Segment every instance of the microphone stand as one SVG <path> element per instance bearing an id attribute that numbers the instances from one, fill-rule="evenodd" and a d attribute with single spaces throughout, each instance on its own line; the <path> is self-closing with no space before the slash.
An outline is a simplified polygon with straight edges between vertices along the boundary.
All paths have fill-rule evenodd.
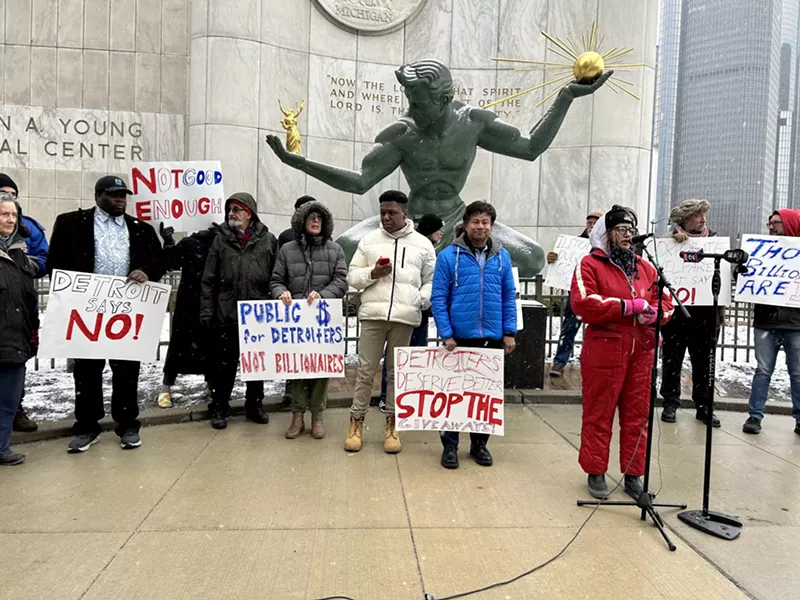
<path id="1" fill-rule="evenodd" d="M 684 509 L 688 506 L 684 503 L 654 503 L 655 495 L 649 489 L 652 443 L 652 435 L 657 394 L 657 376 L 658 352 L 663 314 L 663 289 L 668 289 L 678 309 L 682 311 L 685 317 L 690 318 L 688 313 L 678 298 L 673 287 L 664 275 L 663 270 L 656 262 L 646 246 L 642 243 L 641 247 L 657 271 L 658 279 L 652 284 L 658 287 L 657 316 L 654 329 L 654 355 L 651 371 L 650 402 L 647 426 L 647 435 L 645 469 L 643 491 L 635 501 L 577 501 L 577 506 L 591 506 L 600 504 L 611 506 L 636 506 L 641 509 L 641 520 L 646 520 L 648 514 L 666 542 L 670 551 L 675 551 L 676 547 L 666 533 L 664 523 L 656 507 Z"/>
<path id="2" fill-rule="evenodd" d="M 690 526 L 710 535 L 725 539 L 732 540 L 737 538 L 743 525 L 739 518 L 722 513 L 709 510 L 710 473 L 711 469 L 712 439 L 712 426 L 714 411 L 715 373 L 716 343 L 712 343 L 709 352 L 709 378 L 707 394 L 708 400 L 706 419 L 705 463 L 704 474 L 703 497 L 703 506 L 701 510 L 690 510 L 678 514 L 679 519 Z M 699 258 L 714 258 L 714 271 L 712 279 L 713 311 L 716 319 L 718 308 L 718 299 L 721 288 L 721 277 L 720 270 L 721 262 L 725 257 L 720 254 L 701 254 Z M 715 327 L 715 341 L 719 334 Z"/>

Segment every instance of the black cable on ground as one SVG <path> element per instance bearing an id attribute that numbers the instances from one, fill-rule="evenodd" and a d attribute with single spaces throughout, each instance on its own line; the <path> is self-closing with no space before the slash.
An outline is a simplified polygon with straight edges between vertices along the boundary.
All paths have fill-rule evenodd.
<path id="1" fill-rule="evenodd" d="M 448 596 L 437 599 L 433 594 L 424 592 L 423 600 L 454 600 L 466 597 L 508 585 L 536 572 L 551 564 L 561 557 L 576 540 L 586 526 L 603 504 L 605 500 L 600 500 L 572 537 L 559 552 L 546 561 L 510 579 L 494 583 L 477 589 Z M 622 485 L 636 455 L 644 432 L 647 426 L 646 421 L 641 429 L 630 460 L 622 476 L 617 484 L 609 493 L 609 498 Z M 323 598 L 313 600 L 356 600 L 346 596 L 330 596 Z M 646 489 L 643 493 L 649 493 Z"/>

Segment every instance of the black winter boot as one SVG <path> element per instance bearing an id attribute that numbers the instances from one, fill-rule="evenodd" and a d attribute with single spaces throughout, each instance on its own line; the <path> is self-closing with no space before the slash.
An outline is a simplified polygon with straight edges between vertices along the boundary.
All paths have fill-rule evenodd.
<path id="1" fill-rule="evenodd" d="M 449 445 L 444 447 L 441 460 L 441 464 L 444 468 L 451 469 L 456 469 L 459 467 L 459 463 L 457 451 L 457 446 Z"/>
<path id="2" fill-rule="evenodd" d="M 606 499 L 610 493 L 606 483 L 605 476 L 604 474 L 589 474 L 587 480 L 588 491 L 591 496 L 598 499 Z"/>
<path id="3" fill-rule="evenodd" d="M 269 424 L 269 417 L 263 410 L 263 406 L 260 401 L 249 406 L 245 405 L 245 415 L 247 420 L 259 424 Z"/>
<path id="4" fill-rule="evenodd" d="M 624 486 L 625 492 L 635 499 L 639 498 L 643 492 L 643 486 L 641 478 L 637 476 L 625 475 L 624 480 Z"/>

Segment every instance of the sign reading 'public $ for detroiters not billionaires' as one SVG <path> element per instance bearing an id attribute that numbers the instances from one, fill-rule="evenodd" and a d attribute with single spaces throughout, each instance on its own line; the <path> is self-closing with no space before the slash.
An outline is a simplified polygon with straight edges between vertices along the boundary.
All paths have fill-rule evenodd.
<path id="1" fill-rule="evenodd" d="M 502 350 L 481 348 L 456 348 L 452 353 L 442 348 L 407 347 L 395 349 L 395 406 L 396 426 L 398 430 L 437 430 L 504 435 L 504 354 Z"/>
<path id="2" fill-rule="evenodd" d="M 194 232 L 225 221 L 223 179 L 219 161 L 196 161 L 192 162 L 170 162 L 136 163 L 131 167 L 130 182 L 135 216 L 139 219 L 153 224 L 158 232 L 160 223 L 172 227 L 179 232 Z"/>
<path id="3" fill-rule="evenodd" d="M 281 301 L 238 301 L 239 343 L 242 381 L 254 381 L 272 379 L 344 378 L 344 329 L 342 299 L 319 299 L 309 305 L 307 300 L 296 300 L 287 306 Z"/>
<path id="4" fill-rule="evenodd" d="M 49 296 L 41 333 L 40 356 L 50 358 L 112 359 L 149 362 L 155 360 L 171 287 L 155 283 L 138 284 L 120 277 L 55 270 L 51 275 Z"/>
<path id="5" fill-rule="evenodd" d="M 778 306 L 800 307 L 800 238 L 794 237 L 747 234 L 742 236 L 741 248 L 748 253 L 747 272 L 739 275 L 736 287 L 736 301 Z"/>

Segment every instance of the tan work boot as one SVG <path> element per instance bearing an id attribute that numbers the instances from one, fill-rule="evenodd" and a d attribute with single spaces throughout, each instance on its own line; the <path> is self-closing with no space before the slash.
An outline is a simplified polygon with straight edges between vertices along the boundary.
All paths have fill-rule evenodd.
<path id="1" fill-rule="evenodd" d="M 323 420 L 320 418 L 316 418 L 312 416 L 312 425 L 311 434 L 313 438 L 318 439 L 322 439 L 326 436 L 326 432 L 324 426 Z"/>
<path id="2" fill-rule="evenodd" d="M 305 431 L 304 418 L 304 413 L 298 412 L 294 412 L 292 415 L 292 420 L 285 434 L 286 439 L 294 439 L 300 436 Z"/>
<path id="3" fill-rule="evenodd" d="M 398 433 L 395 429 L 395 418 L 393 414 L 386 417 L 384 447 L 384 452 L 389 453 L 399 453 L 401 450 L 401 444 Z"/>
<path id="4" fill-rule="evenodd" d="M 356 452 L 361 450 L 362 446 L 362 441 L 364 418 L 357 418 L 351 415 L 349 431 L 344 446 L 345 451 Z"/>

